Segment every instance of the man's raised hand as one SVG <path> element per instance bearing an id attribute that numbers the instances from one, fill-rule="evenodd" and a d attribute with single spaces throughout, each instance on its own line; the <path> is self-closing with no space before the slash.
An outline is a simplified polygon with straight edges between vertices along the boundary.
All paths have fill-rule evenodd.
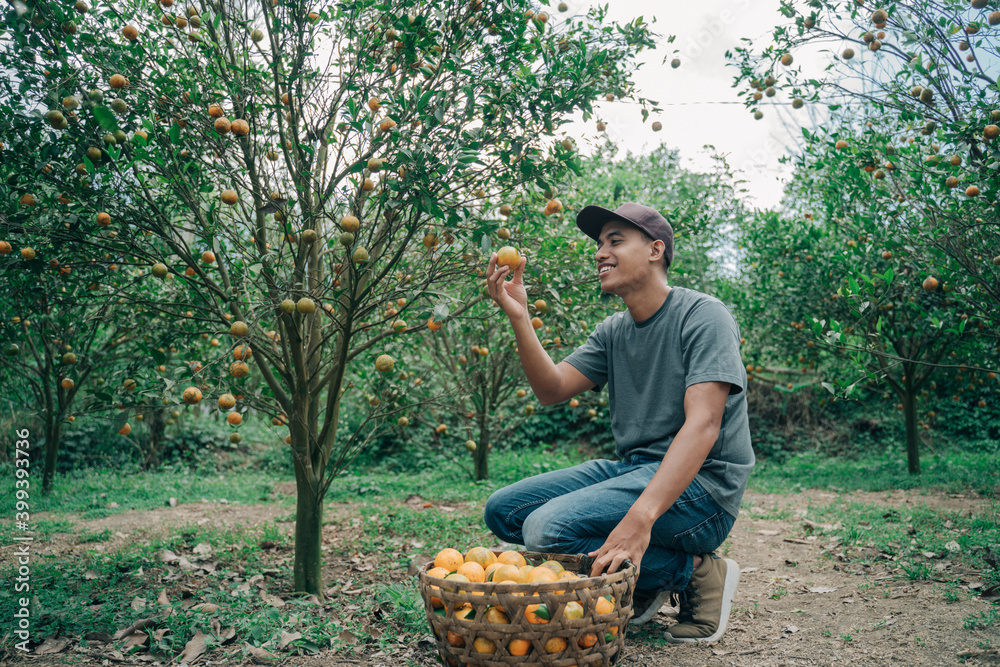
<path id="1" fill-rule="evenodd" d="M 490 257 L 487 274 L 487 284 L 490 297 L 497 303 L 508 317 L 512 320 L 528 316 L 527 297 L 523 282 L 523 273 L 526 263 L 526 258 L 522 257 L 520 263 L 513 273 L 513 277 L 509 282 L 505 279 L 510 273 L 510 268 L 506 266 L 497 267 L 497 255 L 494 251 Z"/>

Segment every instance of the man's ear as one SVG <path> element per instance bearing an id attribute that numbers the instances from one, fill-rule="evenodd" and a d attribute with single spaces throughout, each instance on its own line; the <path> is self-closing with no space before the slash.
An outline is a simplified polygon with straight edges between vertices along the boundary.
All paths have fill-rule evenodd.
<path id="1" fill-rule="evenodd" d="M 661 240 L 653 240 L 650 257 L 650 261 L 655 262 L 662 262 L 665 251 L 665 243 Z"/>

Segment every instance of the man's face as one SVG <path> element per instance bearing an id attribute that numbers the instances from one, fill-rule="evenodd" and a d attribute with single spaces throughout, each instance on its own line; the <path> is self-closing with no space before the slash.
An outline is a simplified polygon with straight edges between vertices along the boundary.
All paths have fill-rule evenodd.
<path id="1" fill-rule="evenodd" d="M 632 289 L 641 287 L 649 278 L 654 269 L 650 258 L 655 245 L 646 241 L 639 229 L 628 223 L 617 221 L 610 221 L 604 225 L 600 234 L 595 256 L 602 292 L 623 295 Z"/>

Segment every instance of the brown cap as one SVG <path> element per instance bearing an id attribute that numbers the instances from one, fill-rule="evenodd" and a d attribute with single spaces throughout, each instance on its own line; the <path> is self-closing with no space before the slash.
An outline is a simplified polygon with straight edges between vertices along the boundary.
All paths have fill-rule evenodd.
<path id="1" fill-rule="evenodd" d="M 665 246 L 666 267 L 670 266 L 674 252 L 673 229 L 664 217 L 655 209 L 635 203 L 628 202 L 623 204 L 613 211 L 594 205 L 587 206 L 580 211 L 576 220 L 577 226 L 586 234 L 595 240 L 599 240 L 600 232 L 605 224 L 613 220 L 618 220 L 632 224 L 645 232 L 654 240 L 661 240 Z"/>

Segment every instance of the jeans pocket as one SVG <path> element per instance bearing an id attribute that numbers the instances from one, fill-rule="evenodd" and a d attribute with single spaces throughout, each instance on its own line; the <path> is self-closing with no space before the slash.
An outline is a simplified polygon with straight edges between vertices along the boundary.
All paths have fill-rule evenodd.
<path id="1" fill-rule="evenodd" d="M 705 520 L 686 531 L 675 536 L 672 543 L 672 547 L 683 552 L 696 555 L 711 552 L 718 548 L 725 540 L 731 528 L 731 524 L 724 512 L 719 512 L 709 516 Z"/>

